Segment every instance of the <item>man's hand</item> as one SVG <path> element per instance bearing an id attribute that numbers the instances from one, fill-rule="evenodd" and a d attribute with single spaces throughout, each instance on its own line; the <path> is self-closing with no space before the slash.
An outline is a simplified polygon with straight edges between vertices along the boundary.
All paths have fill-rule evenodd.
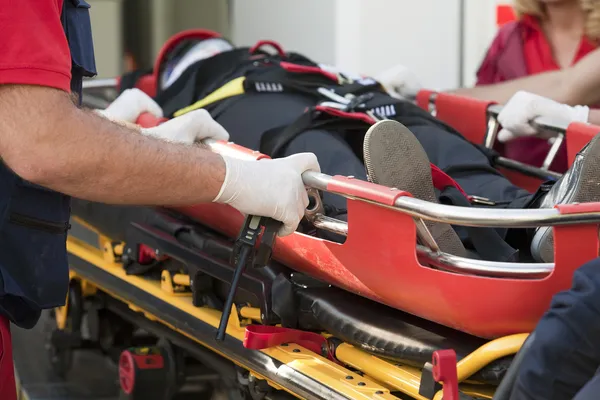
<path id="1" fill-rule="evenodd" d="M 124 90 L 105 110 L 97 110 L 98 113 L 115 122 L 122 122 L 135 123 L 140 115 L 144 113 L 150 113 L 158 118 L 163 117 L 163 111 L 159 105 L 149 96 L 138 88 Z"/>
<path id="2" fill-rule="evenodd" d="M 406 67 L 399 64 L 381 73 L 374 78 L 381 83 L 389 94 L 394 97 L 407 99 L 414 98 L 422 88 L 418 78 L 413 72 Z"/>
<path id="3" fill-rule="evenodd" d="M 104 110 L 96 110 L 99 114 L 114 122 L 123 124 L 133 129 L 140 130 L 142 134 L 175 143 L 192 144 L 207 138 L 218 140 L 229 140 L 229 135 L 225 129 L 213 119 L 207 111 L 203 109 L 193 111 L 182 116 L 168 121 L 156 127 L 141 129 L 133 125 L 142 114 L 149 113 L 158 118 L 163 117 L 163 110 L 153 99 L 142 91 L 134 88 L 126 90 Z"/>
<path id="4" fill-rule="evenodd" d="M 303 216 L 309 200 L 301 175 L 306 171 L 321 172 L 316 156 L 311 153 L 301 153 L 284 158 L 271 160 L 249 161 L 223 156 L 226 166 L 225 180 L 221 189 L 214 202 L 228 204 L 245 214 L 264 216 L 283 222 L 284 226 L 279 231 L 279 236 L 289 235 L 294 232 Z"/>
<path id="5" fill-rule="evenodd" d="M 151 136 L 175 143 L 192 144 L 208 138 L 229 141 L 229 134 L 220 124 L 215 121 L 207 111 L 203 109 L 199 109 L 170 120 L 156 127 L 144 129 L 142 129 L 142 135 Z"/>
<path id="6" fill-rule="evenodd" d="M 589 109 L 587 106 L 570 106 L 556 102 L 547 98 L 523 91 L 519 91 L 509 100 L 498 117 L 499 122 L 503 128 L 498 135 L 499 142 L 505 142 L 513 139 L 519 137 L 536 135 L 537 131 L 531 126 L 531 122 L 536 118 L 542 116 L 554 118 L 568 123 L 575 122 L 582 122 L 586 123 L 588 121 Z"/>

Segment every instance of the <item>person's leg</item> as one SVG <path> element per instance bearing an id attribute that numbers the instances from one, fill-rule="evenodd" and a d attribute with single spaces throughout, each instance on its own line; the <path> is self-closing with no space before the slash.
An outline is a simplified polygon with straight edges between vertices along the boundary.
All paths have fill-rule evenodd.
<path id="1" fill-rule="evenodd" d="M 532 196 L 529 192 L 516 186 L 489 164 L 488 158 L 472 144 L 457 136 L 437 127 L 420 125 L 421 126 L 408 126 L 426 152 L 430 162 L 439 167 L 451 177 L 470 195 L 486 198 L 498 203 L 495 207 L 502 207 L 525 208 Z"/>
<path id="2" fill-rule="evenodd" d="M 14 371 L 14 367 L 12 349 L 12 343 L 10 327 L 10 323 L 7 318 L 0 316 L 0 385 L 0 399 L 5 400 L 17 400 L 17 392 Z"/>
<path id="3" fill-rule="evenodd" d="M 514 389 L 510 400 L 533 400 L 572 399 L 594 375 L 600 365 L 600 302 L 600 259 L 595 259 L 579 268 L 574 274 L 571 289 L 554 295 L 550 308 L 539 322 L 535 330 L 535 337 L 525 355 L 518 371 Z M 598 398 L 597 392 L 594 398 Z"/>

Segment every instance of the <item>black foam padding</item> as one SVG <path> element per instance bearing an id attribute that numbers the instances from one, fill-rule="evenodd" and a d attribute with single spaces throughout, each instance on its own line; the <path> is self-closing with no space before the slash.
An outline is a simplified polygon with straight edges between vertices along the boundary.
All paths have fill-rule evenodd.
<path id="1" fill-rule="evenodd" d="M 307 312 L 310 312 L 318 325 L 328 332 L 344 341 L 369 353 L 389 360 L 421 368 L 428 362 L 431 362 L 434 351 L 444 349 L 454 349 L 460 361 L 487 341 L 431 322 L 335 288 L 303 289 L 298 293 L 305 320 Z M 469 379 L 492 384 L 498 384 L 510 365 L 512 357 L 506 357 L 492 362 Z"/>

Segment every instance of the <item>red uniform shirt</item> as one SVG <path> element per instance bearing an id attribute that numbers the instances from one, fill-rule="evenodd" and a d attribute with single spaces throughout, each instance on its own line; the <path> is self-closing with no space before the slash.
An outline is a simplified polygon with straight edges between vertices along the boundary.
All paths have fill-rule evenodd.
<path id="1" fill-rule="evenodd" d="M 560 69 L 553 56 L 551 47 L 539 23 L 534 17 L 524 16 L 522 19 L 525 29 L 523 31 L 524 55 L 529 75 Z M 597 45 L 585 36 L 581 40 L 579 46 L 572 62 L 573 65 L 589 53 L 596 49 Z"/>
<path id="2" fill-rule="evenodd" d="M 47 86 L 70 91 L 71 69 L 71 60 L 69 47 L 64 32 L 61 21 L 61 15 L 63 0 L 0 0 L 0 84 L 29 84 Z"/>

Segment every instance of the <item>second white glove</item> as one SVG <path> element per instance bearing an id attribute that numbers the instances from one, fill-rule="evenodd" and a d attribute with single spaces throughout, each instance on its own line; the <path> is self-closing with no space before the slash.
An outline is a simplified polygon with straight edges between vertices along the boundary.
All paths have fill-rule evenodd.
<path id="1" fill-rule="evenodd" d="M 139 116 L 144 113 L 150 113 L 158 118 L 163 117 L 163 111 L 159 105 L 150 97 L 141 90 L 135 88 L 124 90 L 105 110 L 97 110 L 97 112 L 107 118 L 116 122 L 120 122 L 135 123 Z"/>
<path id="2" fill-rule="evenodd" d="M 519 91 L 511 98 L 503 108 L 498 117 L 499 122 L 503 128 L 498 135 L 499 142 L 506 142 L 515 138 L 519 137 L 536 135 L 538 133 L 531 124 L 534 119 L 542 116 L 552 118 L 566 123 L 577 122 L 587 123 L 590 109 L 586 106 L 571 106 L 559 103 L 553 100 L 531 93 L 523 91 Z"/>
<path id="3" fill-rule="evenodd" d="M 301 176 L 306 171 L 320 172 L 320 167 L 315 155 L 311 153 L 301 153 L 284 158 L 255 161 L 245 160 L 223 156 L 226 166 L 226 175 L 221 190 L 213 202 L 228 204 L 247 215 L 255 215 L 269 217 L 284 223 L 278 234 L 280 236 L 285 236 L 294 232 L 302 218 L 309 203 L 308 195 Z"/>
<path id="4" fill-rule="evenodd" d="M 208 138 L 229 141 L 229 133 L 218 123 L 217 123 L 207 111 L 202 109 L 192 111 L 181 116 L 170 120 L 156 127 L 142 129 L 142 134 L 159 138 L 165 140 L 178 143 L 191 144 Z"/>
<path id="5" fill-rule="evenodd" d="M 415 97 L 422 88 L 422 86 L 417 76 L 407 67 L 399 64 L 375 76 L 375 79 L 382 84 L 388 93 L 392 96 L 398 98 L 407 98 L 409 99 Z"/>

